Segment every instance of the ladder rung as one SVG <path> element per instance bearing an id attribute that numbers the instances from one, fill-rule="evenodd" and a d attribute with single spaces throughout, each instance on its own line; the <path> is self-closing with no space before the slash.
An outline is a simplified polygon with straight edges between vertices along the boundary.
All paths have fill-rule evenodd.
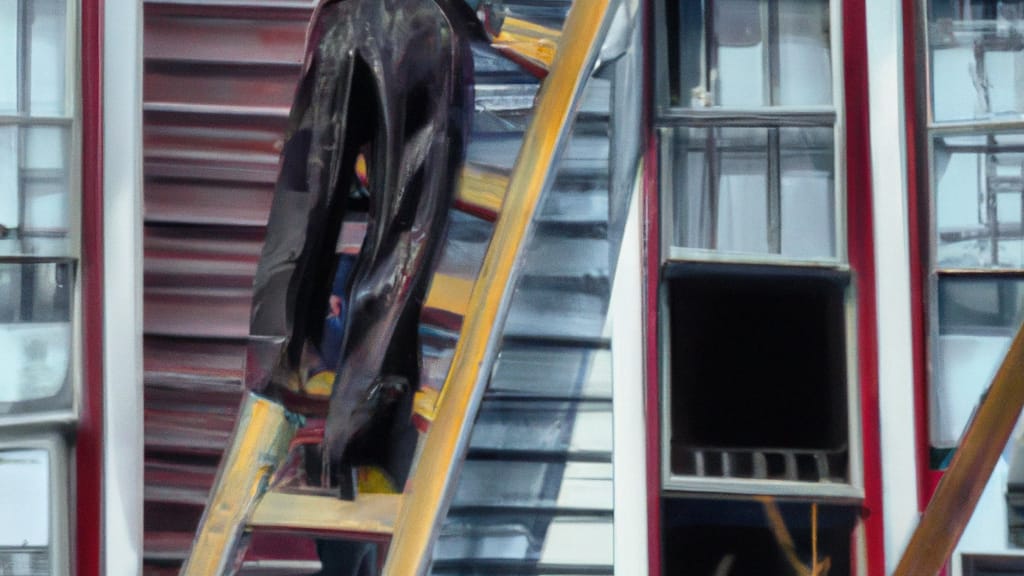
<path id="1" fill-rule="evenodd" d="M 391 537 L 402 497 L 396 494 L 362 494 L 354 501 L 341 500 L 335 496 L 302 494 L 271 491 L 266 493 L 256 506 L 248 525 L 248 529 L 282 531 L 339 536 L 362 540 L 385 541 Z"/>

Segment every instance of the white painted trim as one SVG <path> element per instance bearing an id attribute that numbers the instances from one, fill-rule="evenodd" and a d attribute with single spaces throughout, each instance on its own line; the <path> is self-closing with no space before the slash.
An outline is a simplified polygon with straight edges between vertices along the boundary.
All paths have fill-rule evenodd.
<path id="1" fill-rule="evenodd" d="M 918 493 L 914 412 L 914 378 L 907 189 L 906 139 L 904 102 L 902 10 L 900 0 L 874 0 L 866 2 L 872 175 L 876 274 L 878 373 L 886 568 L 887 574 L 893 571 L 918 521 Z"/>
<path id="2" fill-rule="evenodd" d="M 644 400 L 644 325 L 642 255 L 640 227 L 640 200 L 643 196 L 640 175 L 644 173 L 641 166 L 633 190 L 626 221 L 609 306 L 611 333 L 613 392 L 614 565 L 616 574 L 646 576 L 648 572 L 646 453 L 643 448 L 646 443 L 646 424 Z"/>
<path id="3" fill-rule="evenodd" d="M 103 76 L 104 266 L 104 379 L 103 496 L 103 573 L 112 576 L 140 574 L 142 566 L 143 462 L 142 285 L 142 0 L 106 0 L 104 14 Z"/>

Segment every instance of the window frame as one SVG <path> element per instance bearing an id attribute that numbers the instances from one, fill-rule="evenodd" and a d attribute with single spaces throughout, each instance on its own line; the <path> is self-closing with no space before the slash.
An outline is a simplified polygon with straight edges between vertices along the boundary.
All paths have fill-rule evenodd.
<path id="1" fill-rule="evenodd" d="M 942 265 L 939 261 L 938 182 L 936 175 L 935 143 L 937 139 L 953 136 L 983 136 L 987 138 L 1007 134 L 1024 135 L 1024 109 L 1017 119 L 1000 119 L 998 113 L 988 112 L 986 117 L 938 121 L 935 117 L 933 54 L 930 32 L 930 0 L 913 0 L 916 43 L 912 56 L 918 63 L 914 99 L 916 106 L 917 129 L 909 135 L 924 154 L 924 161 L 908 167 L 920 188 L 916 192 L 910 217 L 918 220 L 916 240 L 921 258 L 919 269 L 913 271 L 921 287 L 921 302 L 915 305 L 921 316 L 921 336 L 923 342 L 915 345 L 923 349 L 923 365 L 917 378 L 920 398 L 916 409 L 922 414 L 918 430 L 921 448 L 919 470 L 928 483 L 922 493 L 922 505 L 927 502 L 950 458 L 959 445 L 950 448 L 933 445 L 933 427 L 937 425 L 937 388 L 940 353 L 940 279 L 1024 281 L 1024 261 L 1017 267 L 976 266 L 964 267 Z M 974 409 L 978 405 L 990 382 L 985 382 Z M 1022 211 L 1022 233 L 1020 241 L 1024 244 L 1024 211 Z M 981 161 L 992 152 L 979 152 Z"/>
<path id="2" fill-rule="evenodd" d="M 654 104 L 652 112 L 652 127 L 660 173 L 654 177 L 659 212 L 661 268 L 703 262 L 821 268 L 843 272 L 851 276 L 851 280 L 845 292 L 846 392 L 848 423 L 848 479 L 847 483 L 745 478 L 704 477 L 672 474 L 671 468 L 671 362 L 667 351 L 671 349 L 668 298 L 663 272 L 659 281 L 657 312 L 659 345 L 660 431 L 661 489 L 667 495 L 686 493 L 712 493 L 738 495 L 760 495 L 804 499 L 825 499 L 831 502 L 862 503 L 865 498 L 865 471 L 861 416 L 860 371 L 857 351 L 859 342 L 857 292 L 849 259 L 850 230 L 847 223 L 849 198 L 846 167 L 847 119 L 845 83 L 846 59 L 844 52 L 844 1 L 829 0 L 830 54 L 832 77 L 832 106 L 767 106 L 759 108 L 685 108 L 670 106 L 665 0 L 657 0 L 654 4 Z M 800 258 L 774 254 L 729 252 L 674 246 L 672 239 L 675 233 L 672 206 L 675 195 L 666 183 L 666 172 L 671 172 L 672 161 L 663 139 L 664 132 L 679 127 L 831 127 L 833 132 L 833 179 L 835 254 L 830 258 Z M 776 0 L 769 0 L 768 5 L 777 6 Z"/>
<path id="3" fill-rule="evenodd" d="M 71 531 L 69 530 L 72 496 L 69 490 L 71 480 L 70 469 L 70 451 L 62 437 L 54 432 L 34 434 L 26 434 L 15 430 L 0 432 L 0 455 L 7 451 L 26 450 L 39 450 L 48 453 L 48 470 L 49 480 L 47 488 L 49 499 L 49 542 L 50 558 L 49 575 L 54 576 L 68 576 L 71 572 Z"/>
<path id="4" fill-rule="evenodd" d="M 64 196 L 67 213 L 67 232 L 64 252 L 35 255 L 22 253 L 0 255 L 0 264 L 29 264 L 63 262 L 69 263 L 72 271 L 72 283 L 69 324 L 70 334 L 67 381 L 71 403 L 49 409 L 0 416 L 0 430 L 25 427 L 45 429 L 55 426 L 66 428 L 76 425 L 82 408 L 83 354 L 83 332 L 82 288 L 84 281 L 82 263 L 83 174 L 82 79 L 81 47 L 82 33 L 80 25 L 83 7 L 79 1 L 64 0 L 64 54 L 63 115 L 43 114 L 33 116 L 26 98 L 29 90 L 24 84 L 27 77 L 26 69 L 27 17 L 24 7 L 30 0 L 15 0 L 18 5 L 18 53 L 16 58 L 17 110 L 13 113 L 0 113 L 0 127 L 14 127 L 18 129 L 18 179 L 19 211 L 23 211 L 23 194 L 21 166 L 26 144 L 25 128 L 40 126 L 58 126 L 66 129 L 64 168 L 66 175 L 66 188 Z"/>

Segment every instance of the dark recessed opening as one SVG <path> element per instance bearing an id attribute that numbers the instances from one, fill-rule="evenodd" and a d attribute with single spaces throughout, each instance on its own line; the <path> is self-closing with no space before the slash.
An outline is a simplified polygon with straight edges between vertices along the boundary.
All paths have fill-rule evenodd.
<path id="1" fill-rule="evenodd" d="M 798 574 L 794 561 L 809 569 L 812 563 L 812 535 L 811 505 L 806 503 L 788 503 L 766 504 L 750 501 L 663 499 L 663 526 L 664 574 L 675 576 L 714 576 L 721 573 L 736 576 L 760 576 Z M 828 576 L 846 576 L 850 574 L 851 534 L 857 520 L 857 509 L 852 507 L 819 505 L 817 523 L 817 563 L 829 562 Z M 776 513 L 781 518 L 785 533 L 768 518 Z M 795 556 L 786 552 L 785 535 L 791 539 Z"/>
<path id="2" fill-rule="evenodd" d="M 669 383 L 671 387 L 671 440 L 673 453 L 692 450 L 763 450 L 845 452 L 848 440 L 845 298 L 849 274 L 841 271 L 788 267 L 683 263 L 667 267 L 665 285 L 669 314 Z M 784 474 L 785 462 L 777 455 L 767 453 L 767 476 Z M 674 473 L 686 473 L 694 464 L 672 462 Z M 818 473 L 800 460 L 798 472 Z M 822 457 L 830 464 L 829 477 L 837 476 L 829 457 Z M 839 475 L 845 476 L 845 457 Z"/>

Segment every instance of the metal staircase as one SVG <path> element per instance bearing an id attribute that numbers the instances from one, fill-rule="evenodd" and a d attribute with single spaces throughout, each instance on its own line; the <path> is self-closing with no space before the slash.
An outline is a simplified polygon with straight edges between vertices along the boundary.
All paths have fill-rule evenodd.
<path id="1" fill-rule="evenodd" d="M 613 256 L 608 237 L 609 161 L 608 153 L 609 81 L 594 77 L 585 89 L 581 112 L 551 188 L 535 220 L 535 232 L 527 247 L 502 337 L 498 359 L 470 437 L 466 461 L 434 555 L 434 574 L 612 574 L 612 415 L 610 341 L 604 330 L 610 287 L 610 261 Z"/>
<path id="2" fill-rule="evenodd" d="M 494 371 L 477 375 L 486 388 L 464 447 L 464 463 L 458 449 L 446 455 L 450 473 L 439 478 L 440 498 L 424 502 L 440 524 L 432 569 L 436 574 L 608 574 L 612 572 L 611 367 L 606 316 L 618 235 L 609 224 L 611 74 L 604 73 L 587 80 L 578 117 L 561 158 L 551 156 L 546 178 L 531 183 L 537 208 L 524 210 L 519 234 L 527 243 L 507 265 L 508 301 L 488 307 L 494 319 L 476 327 L 495 343 L 485 352 Z M 282 91 L 259 90 L 271 100 L 256 107 L 156 101 L 152 95 L 179 94 L 161 72 L 187 71 L 196 62 L 207 77 L 225 73 L 211 48 L 204 61 L 200 43 L 175 61 L 166 39 L 176 26 L 189 28 L 194 39 L 231 29 L 234 42 L 244 44 L 252 24 L 278 29 L 276 37 L 291 41 L 287 51 L 252 50 L 228 56 L 243 62 L 242 75 L 297 75 L 296 29 L 307 6 L 281 3 L 243 13 L 210 3 L 161 3 L 147 2 L 147 32 L 157 28 L 155 49 L 147 44 L 147 191 L 146 301 L 147 574 L 173 573 L 187 554 L 192 530 L 213 480 L 216 461 L 230 438 L 241 387 L 241 369 L 251 276 L 258 253 L 276 158 L 273 147 L 283 125 Z M 443 402 L 455 394 L 449 374 L 461 330 L 475 318 L 472 290 L 489 245 L 504 187 L 525 179 L 529 170 L 512 165 L 533 116 L 538 80 L 501 55 L 501 46 L 475 48 L 477 114 L 467 162 L 444 253 L 423 315 L 424 393 L 417 403 L 433 431 L 446 418 Z M 511 17 L 559 29 L 571 2 L 506 2 Z M 242 573 L 309 573 L 309 548 L 298 545 L 291 563 L 248 556 Z M 418 538 L 401 532 L 406 507 L 422 519 L 415 502 L 402 501 L 392 547 Z M 576 103 L 571 87 L 551 88 Z M 547 153 L 557 151 L 558 129 L 552 126 L 553 140 Z M 225 95 L 223 82 L 203 93 Z M 229 84 L 241 90 L 245 82 L 232 78 Z M 593 63 L 596 49 L 580 57 Z M 456 486 L 445 486 L 448 477 L 459 479 Z M 256 530 L 253 546 L 265 541 Z"/>

